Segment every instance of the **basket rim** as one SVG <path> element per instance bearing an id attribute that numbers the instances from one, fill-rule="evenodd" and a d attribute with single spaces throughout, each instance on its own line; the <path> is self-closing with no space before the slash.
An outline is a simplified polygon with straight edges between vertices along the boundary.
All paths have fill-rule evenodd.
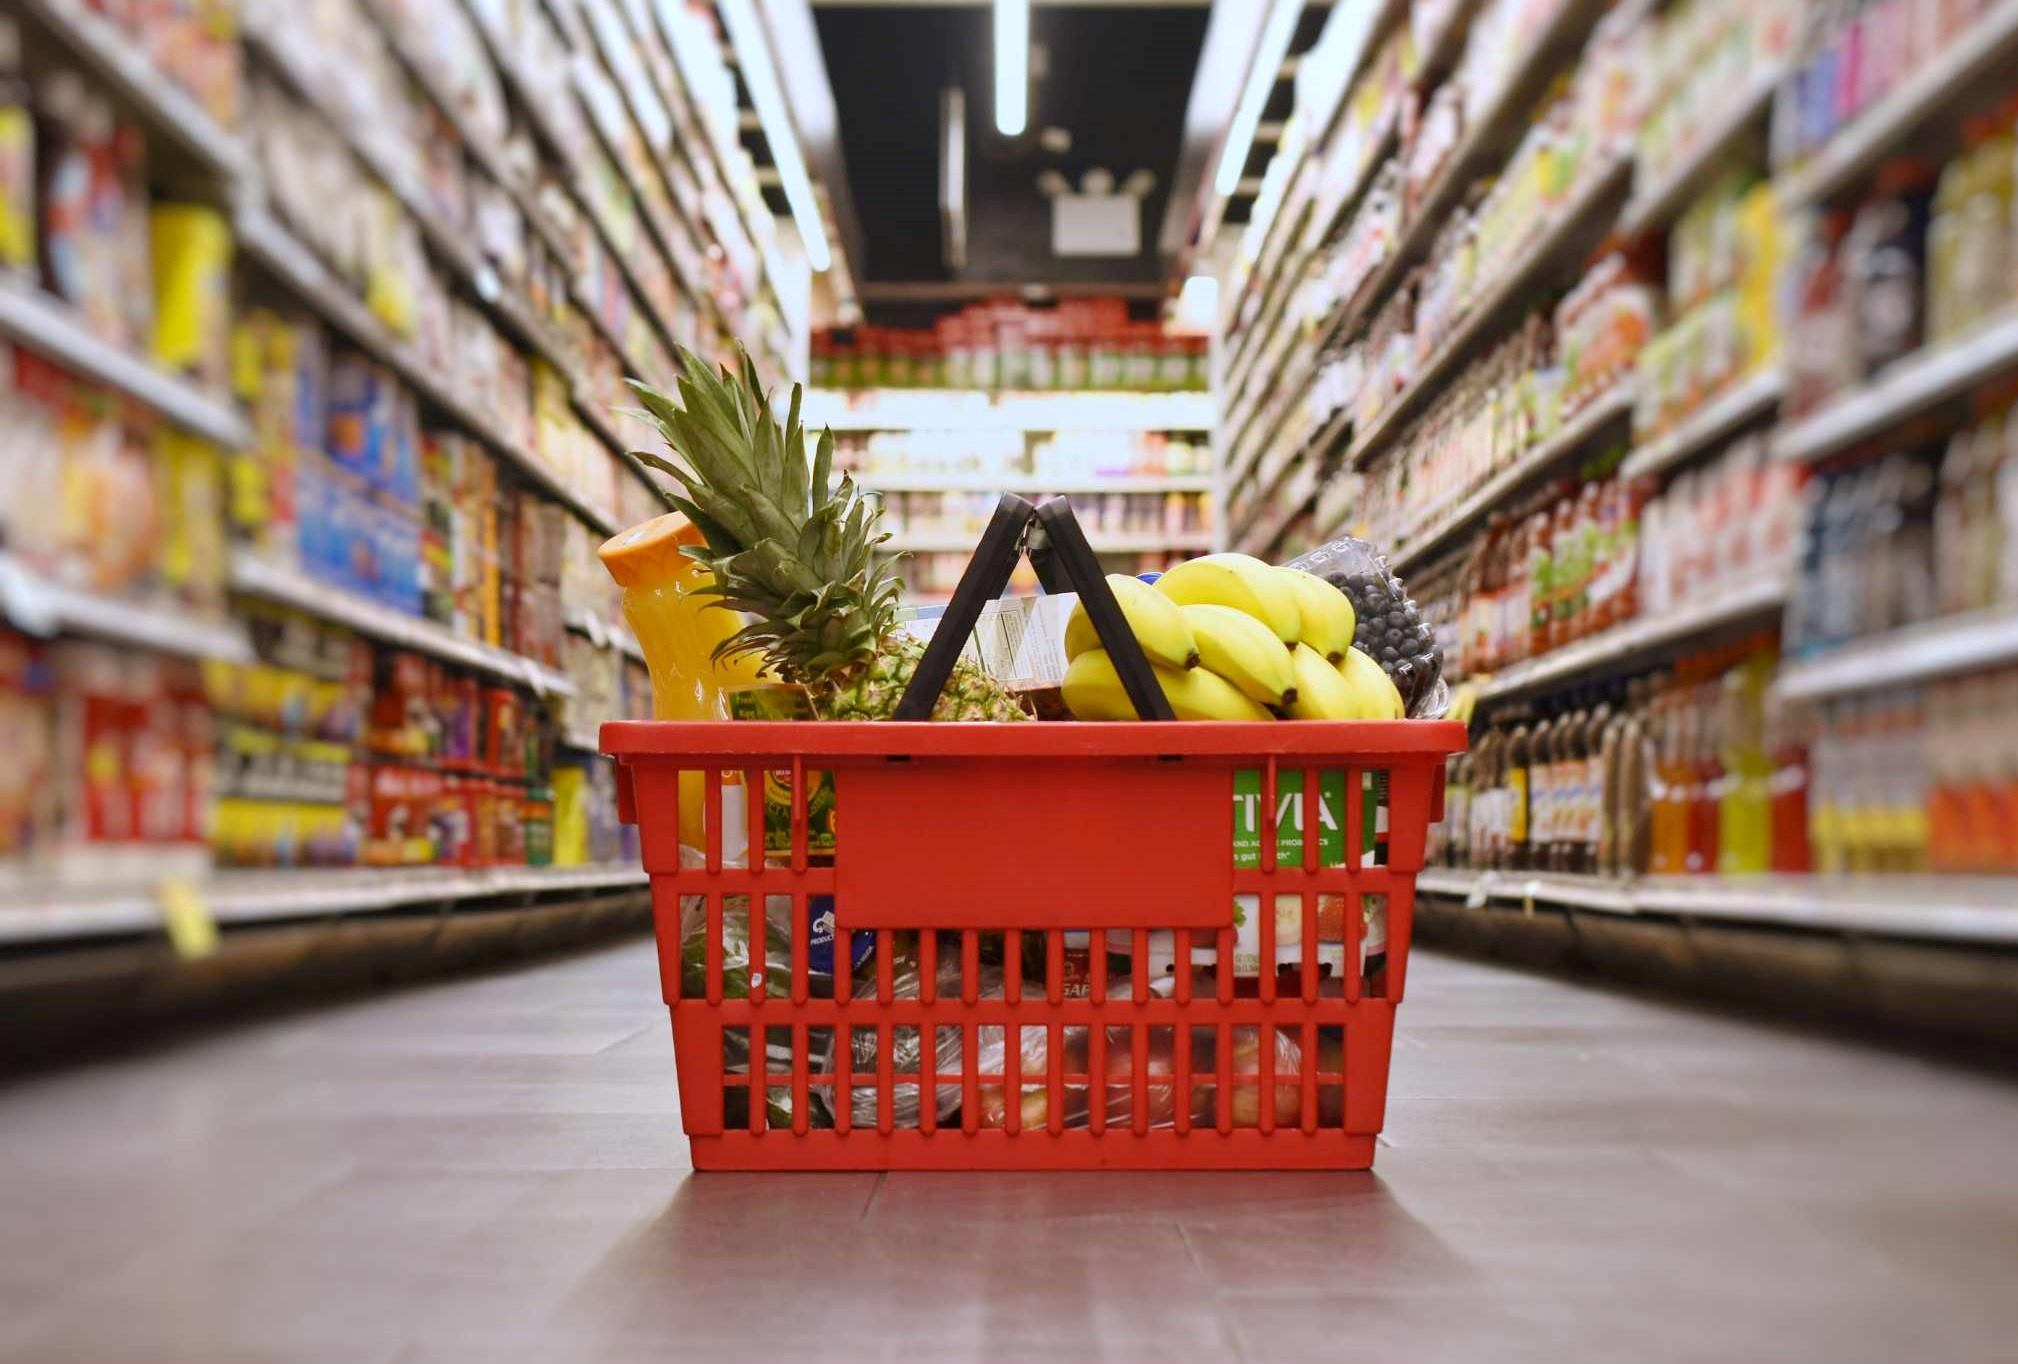
<path id="1" fill-rule="evenodd" d="M 599 751 L 615 758 L 680 759 L 925 756 L 995 758 L 1205 757 L 1257 761 L 1272 757 L 1296 757 L 1342 765 L 1367 766 L 1384 760 L 1442 758 L 1467 749 L 1467 726 L 1454 720 L 1241 722 L 1191 721 L 1145 723 L 1058 721 L 1034 723 L 899 721 L 667 721 L 606 721 L 599 733 Z"/>

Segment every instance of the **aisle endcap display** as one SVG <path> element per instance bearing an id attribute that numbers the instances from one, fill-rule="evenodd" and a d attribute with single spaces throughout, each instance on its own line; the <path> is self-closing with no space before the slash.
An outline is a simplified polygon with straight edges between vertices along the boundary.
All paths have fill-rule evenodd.
<path id="1" fill-rule="evenodd" d="M 830 427 L 837 432 L 920 429 L 1004 430 L 1030 432 L 1071 431 L 1210 431 L 1215 425 L 1214 402 L 1209 393 L 1111 392 L 1017 392 L 987 393 L 971 390 L 814 390 L 807 392 L 802 417 L 808 430 Z"/>
<path id="2" fill-rule="evenodd" d="M 636 866 L 501 867 L 470 870 L 446 868 L 376 868 L 270 871 L 222 870 L 188 883 L 218 925 L 227 926 L 374 913 L 423 905 L 451 906 L 501 897 L 613 891 L 644 887 L 650 878 Z M 36 886 L 26 900 L 0 883 L 0 946 L 151 934 L 163 929 L 165 915 L 160 892 L 149 887 L 64 890 L 61 886 Z"/>
<path id="3" fill-rule="evenodd" d="M 244 448 L 251 438 L 247 425 L 230 400 L 210 394 L 196 384 L 92 333 L 73 310 L 32 286 L 0 281 L 0 335 L 17 341 L 87 378 L 110 387 L 175 423 L 228 449 Z"/>

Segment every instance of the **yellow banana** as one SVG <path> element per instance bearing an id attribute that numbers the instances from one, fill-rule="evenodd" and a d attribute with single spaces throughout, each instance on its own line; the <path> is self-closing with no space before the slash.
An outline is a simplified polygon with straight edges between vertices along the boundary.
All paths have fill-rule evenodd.
<path id="1" fill-rule="evenodd" d="M 1269 720 L 1270 714 L 1223 679 L 1202 668 L 1176 670 L 1155 666 L 1151 667 L 1178 720 Z M 1074 718 L 1085 721 L 1118 721 L 1138 718 L 1106 650 L 1093 648 L 1070 660 L 1063 684 L 1063 698 Z"/>
<path id="2" fill-rule="evenodd" d="M 1356 648 L 1351 648 L 1337 667 L 1353 691 L 1358 712 L 1356 719 L 1406 719 L 1406 711 L 1398 689 L 1378 663 Z"/>
<path id="3" fill-rule="evenodd" d="M 1349 720 L 1359 718 L 1353 689 L 1339 669 L 1306 644 L 1299 643 L 1290 653 L 1296 688 L 1295 700 L 1286 707 L 1289 718 L 1304 720 Z"/>
<path id="4" fill-rule="evenodd" d="M 1356 627 L 1356 616 L 1351 600 L 1335 586 L 1303 570 L 1279 566 L 1274 571 L 1289 584 L 1298 601 L 1301 624 L 1300 640 L 1332 664 L 1337 664 L 1352 645 Z"/>
<path id="5" fill-rule="evenodd" d="M 1130 628 L 1150 662 L 1178 670 L 1196 666 L 1199 659 L 1193 631 L 1174 602 L 1137 577 L 1111 573 L 1106 580 Z M 1083 653 L 1103 646 L 1083 603 L 1075 606 L 1066 626 L 1064 644 L 1067 660 L 1075 659 Z"/>
<path id="6" fill-rule="evenodd" d="M 1251 700 L 1272 706 L 1287 705 L 1295 699 L 1295 674 L 1288 654 L 1266 624 L 1234 607 L 1202 602 L 1181 607 L 1197 642 L 1201 666 L 1226 679 Z"/>
<path id="7" fill-rule="evenodd" d="M 1297 642 L 1302 627 L 1297 597 L 1271 566 L 1248 555 L 1221 553 L 1188 560 L 1162 574 L 1155 585 L 1158 591 L 1182 605 L 1215 604 L 1237 609 L 1263 622 L 1284 646 Z"/>

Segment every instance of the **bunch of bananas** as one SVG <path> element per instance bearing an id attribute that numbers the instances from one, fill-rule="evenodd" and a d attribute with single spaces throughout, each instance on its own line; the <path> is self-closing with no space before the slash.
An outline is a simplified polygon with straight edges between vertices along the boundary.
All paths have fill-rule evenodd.
<path id="1" fill-rule="evenodd" d="M 1401 695 L 1380 666 L 1353 646 L 1356 621 L 1351 601 L 1334 586 L 1302 570 L 1273 566 L 1250 556 L 1223 552 L 1189 560 L 1164 573 L 1153 586 L 1126 575 L 1109 575 L 1107 583 L 1179 720 L 1381 720 L 1405 718 Z M 1063 684 L 1064 704 L 1078 720 L 1125 720 L 1137 717 L 1112 661 L 1081 604 L 1069 619 L 1064 643 L 1069 664 Z"/>

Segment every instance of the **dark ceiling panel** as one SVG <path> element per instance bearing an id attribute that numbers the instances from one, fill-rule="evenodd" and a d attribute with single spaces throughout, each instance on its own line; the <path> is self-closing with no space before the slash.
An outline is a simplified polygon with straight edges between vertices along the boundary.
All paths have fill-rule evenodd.
<path id="1" fill-rule="evenodd" d="M 1164 272 L 1154 250 L 1208 12 L 1202 7 L 1035 7 L 1031 38 L 1048 56 L 1048 71 L 1033 83 L 1028 134 L 1012 141 L 994 131 L 989 8 L 822 7 L 815 14 L 838 109 L 850 186 L 865 231 L 867 260 L 852 263 L 863 283 L 1026 283 L 1153 282 Z M 1154 172 L 1157 186 L 1145 201 L 1141 254 L 1132 258 L 1057 258 L 1051 252 L 1050 205 L 1035 184 L 1040 171 L 1054 168 L 1074 184 L 1096 165 L 1110 170 L 1118 182 L 1139 167 Z M 969 131 L 968 263 L 958 277 L 947 271 L 941 250 L 937 149 L 940 91 L 956 84 L 966 91 Z M 1044 152 L 1037 135 L 1047 126 L 1065 127 L 1073 137 L 1069 153 Z"/>

